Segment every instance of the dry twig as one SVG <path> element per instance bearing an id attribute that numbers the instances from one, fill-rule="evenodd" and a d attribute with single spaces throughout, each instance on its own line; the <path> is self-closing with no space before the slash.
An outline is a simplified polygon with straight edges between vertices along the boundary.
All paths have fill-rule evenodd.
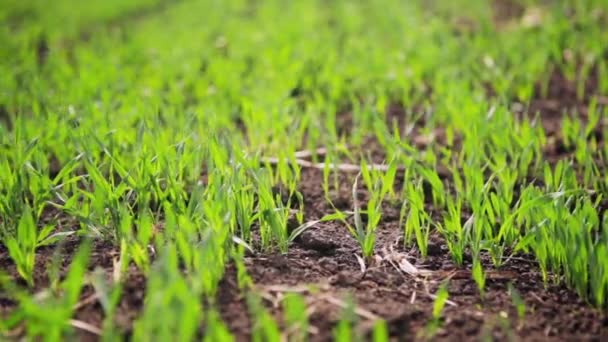
<path id="1" fill-rule="evenodd" d="M 69 321 L 69 324 L 73 327 L 87 332 L 98 336 L 102 336 L 102 330 L 90 324 L 83 321 L 73 319 Z"/>
<path id="2" fill-rule="evenodd" d="M 315 163 L 299 158 L 293 159 L 284 159 L 288 162 L 293 161 L 301 167 L 306 168 L 325 169 L 327 166 L 329 169 L 347 172 L 361 172 L 361 166 L 355 164 L 343 163 L 337 164 L 331 163 L 327 165 L 324 163 Z M 367 166 L 368 170 L 384 171 L 388 171 L 390 165 L 382 164 L 368 164 Z M 260 161 L 274 165 L 278 164 L 280 161 L 280 159 L 275 157 L 263 157 Z M 397 170 L 404 170 L 404 167 L 397 167 Z"/>

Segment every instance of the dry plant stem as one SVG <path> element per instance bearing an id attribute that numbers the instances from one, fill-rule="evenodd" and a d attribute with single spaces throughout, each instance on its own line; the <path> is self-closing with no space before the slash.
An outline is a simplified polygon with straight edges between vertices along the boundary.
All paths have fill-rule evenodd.
<path id="1" fill-rule="evenodd" d="M 534 292 L 529 292 L 530 296 L 531 296 L 535 299 L 541 304 L 545 304 L 545 301 L 539 296 Z"/>
<path id="2" fill-rule="evenodd" d="M 102 330 L 88 323 L 78 320 L 71 319 L 69 322 L 72 327 L 79 329 L 98 336 L 102 336 Z"/>
<path id="3" fill-rule="evenodd" d="M 361 166 L 355 164 L 343 163 L 338 164 L 330 163 L 327 167 L 332 170 L 335 170 L 347 172 L 361 172 Z M 323 163 L 315 163 L 302 159 L 296 158 L 295 163 L 301 167 L 306 168 L 311 168 L 323 170 L 327 166 Z M 388 171 L 390 165 L 382 164 L 369 164 L 367 167 L 368 170 L 373 171 Z M 281 159 L 274 157 L 263 157 L 262 161 L 270 164 L 275 165 L 279 163 Z M 398 167 L 397 170 L 402 171 L 405 169 L 402 167 Z M 289 159 L 285 159 L 286 162 L 293 161 Z"/>
<path id="4" fill-rule="evenodd" d="M 269 293 L 272 292 L 279 294 L 290 292 L 293 293 L 307 293 L 311 292 L 310 288 L 306 286 L 296 286 L 272 285 L 266 286 L 256 287 L 257 291 L 262 294 L 263 298 L 267 299 L 272 302 L 275 301 L 268 298 L 275 298 Z M 328 294 L 323 294 L 318 298 L 336 306 L 343 308 L 345 308 L 349 305 L 343 301 Z M 355 307 L 354 312 L 358 315 L 364 318 L 371 320 L 377 320 L 381 318 L 371 312 L 360 307 Z M 325 290 L 329 289 L 329 286 L 325 284 L 321 284 L 320 288 Z"/>
<path id="5" fill-rule="evenodd" d="M 362 308 L 358 306 L 354 307 L 354 312 L 358 315 L 366 319 L 375 321 L 376 320 L 380 319 L 380 317 L 369 311 Z M 348 304 L 341 300 L 332 296 L 326 295 L 324 295 L 320 298 L 331 304 L 333 304 L 342 308 L 347 308 Z"/>
<path id="6" fill-rule="evenodd" d="M 99 295 L 96 293 L 93 294 L 85 298 L 80 301 L 74 306 L 74 310 L 78 310 L 84 307 L 94 303 L 99 300 Z"/>
<path id="7" fill-rule="evenodd" d="M 23 335 L 25 330 L 25 326 L 22 324 L 18 325 L 18 326 L 11 330 L 5 331 L 7 332 L 0 333 L 0 337 L 11 339 L 15 339 L 15 340 Z"/>
<path id="8" fill-rule="evenodd" d="M 256 286 L 256 289 L 262 292 L 267 292 L 288 293 L 307 293 L 311 291 L 310 286 L 303 285 L 297 286 L 275 285 L 268 285 L 264 286 Z M 315 288 L 325 290 L 329 289 L 329 286 L 326 284 L 315 284 Z"/>
<path id="9" fill-rule="evenodd" d="M 305 150 L 297 151 L 294 153 L 294 157 L 297 158 L 308 158 L 314 155 L 326 155 L 328 150 L 324 147 L 320 147 L 313 151 L 309 150 Z"/>
<path id="10" fill-rule="evenodd" d="M 354 255 L 357 260 L 358 264 L 359 264 L 361 273 L 365 273 L 367 269 L 365 262 L 362 257 L 361 258 L 358 254 L 354 254 Z"/>

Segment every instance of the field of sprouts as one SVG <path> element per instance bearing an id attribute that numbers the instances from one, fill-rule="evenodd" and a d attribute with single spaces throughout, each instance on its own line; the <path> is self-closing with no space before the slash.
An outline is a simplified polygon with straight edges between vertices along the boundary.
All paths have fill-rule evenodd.
<path id="1" fill-rule="evenodd" d="M 252 341 L 601 340 L 608 335 L 608 1 L 601 0 L 478 0 L 430 1 L 132 0 L 82 1 L 0 0 L 0 340 L 165 341 Z"/>

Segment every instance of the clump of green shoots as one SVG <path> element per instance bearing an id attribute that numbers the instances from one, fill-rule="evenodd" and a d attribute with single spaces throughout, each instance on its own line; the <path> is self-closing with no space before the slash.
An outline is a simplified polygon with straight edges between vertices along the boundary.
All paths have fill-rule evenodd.
<path id="1" fill-rule="evenodd" d="M 7 276 L 0 274 L 0 288 L 18 303 L 18 307 L 9 314 L 0 327 L 5 332 L 14 328 L 24 323 L 27 339 L 34 339 L 45 338 L 51 340 L 61 340 L 63 336 L 68 336 L 73 330 L 71 319 L 74 312 L 74 308 L 80 297 L 81 289 L 84 284 L 90 251 L 90 242 L 84 242 L 77 251 L 70 265 L 69 270 L 65 278 L 58 287 L 59 291 L 46 290 L 33 297 L 28 292 L 17 287 Z"/>
<path id="2" fill-rule="evenodd" d="M 363 257 L 369 260 L 373 256 L 375 244 L 375 231 L 382 217 L 382 207 L 383 201 L 387 195 L 392 189 L 397 168 L 396 163 L 391 163 L 385 174 L 378 170 L 370 170 L 367 163 L 363 160 L 361 163 L 361 172 L 356 176 L 352 187 L 354 227 L 347 222 L 344 215 L 340 215 L 340 217 L 347 227 L 351 235 L 355 238 L 362 250 Z M 365 208 L 363 210 L 359 199 L 359 179 L 362 178 L 367 190 L 369 194 L 369 199 Z M 366 214 L 366 222 L 364 222 L 363 215 Z"/>
<path id="3" fill-rule="evenodd" d="M 257 217 L 260 228 L 260 235 L 262 248 L 267 250 L 272 246 L 276 244 L 281 252 L 286 252 L 288 247 L 288 237 L 287 224 L 289 216 L 289 208 L 286 204 L 282 202 L 280 196 L 273 194 L 270 176 L 263 168 L 256 176 L 258 189 L 257 191 L 258 199 L 257 212 Z"/>
<path id="4" fill-rule="evenodd" d="M 410 244 L 413 236 L 415 236 L 416 242 L 422 256 L 426 257 L 428 253 L 428 246 L 429 236 L 431 229 L 431 219 L 429 214 L 425 211 L 424 204 L 424 194 L 422 190 L 422 182 L 420 181 L 416 184 L 412 182 L 405 185 L 404 194 L 405 200 L 402 206 L 401 215 L 401 220 L 404 227 L 404 240 L 406 245 Z M 405 215 L 405 211 L 409 209 L 407 215 Z"/>
<path id="5" fill-rule="evenodd" d="M 142 316 L 137 319 L 134 324 L 134 338 L 147 340 L 152 339 L 178 338 L 182 340 L 191 340 L 195 337 L 202 314 L 201 302 L 192 298 L 200 298 L 202 288 L 199 280 L 194 277 L 190 278 L 179 273 L 179 262 L 178 251 L 174 246 L 168 245 L 162 256 L 155 264 L 148 280 L 148 289 Z M 169 315 L 158 316 L 159 310 L 163 311 Z"/>
<path id="6" fill-rule="evenodd" d="M 456 200 L 448 202 L 447 212 L 442 223 L 437 223 L 437 228 L 442 234 L 446 240 L 447 246 L 452 259 L 457 266 L 462 266 L 464 262 L 464 256 L 465 250 L 470 240 L 470 236 L 474 219 L 473 215 L 462 225 L 462 202 L 457 199 Z"/>

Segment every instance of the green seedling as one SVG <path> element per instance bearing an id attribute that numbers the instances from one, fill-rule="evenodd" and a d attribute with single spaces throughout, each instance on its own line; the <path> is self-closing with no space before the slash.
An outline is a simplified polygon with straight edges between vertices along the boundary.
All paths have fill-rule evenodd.
<path id="1" fill-rule="evenodd" d="M 521 322 L 525 319 L 526 311 L 526 305 L 520 294 L 517 290 L 513 285 L 514 284 L 510 283 L 509 284 L 508 290 L 511 296 L 512 301 L 517 313 L 518 318 Z"/>
<path id="2" fill-rule="evenodd" d="M 472 276 L 473 279 L 477 285 L 480 295 L 483 299 L 485 294 L 486 278 L 483 268 L 483 267 L 479 258 L 475 258 L 473 261 Z"/>
<path id="3" fill-rule="evenodd" d="M 423 333 L 425 338 L 431 339 L 435 336 L 437 331 L 441 325 L 441 319 L 444 308 L 447 302 L 449 297 L 448 288 L 448 283 L 444 281 L 438 289 L 434 296 L 434 300 L 432 310 L 431 320 L 427 324 Z"/>
<path id="4" fill-rule="evenodd" d="M 438 224 L 437 228 L 443 235 L 446 239 L 447 245 L 453 260 L 458 266 L 462 266 L 464 261 L 464 254 L 466 247 L 470 240 L 470 236 L 474 220 L 474 216 L 471 216 L 463 225 L 461 221 L 462 211 L 462 203 L 458 201 L 448 203 L 448 211 L 444 218 L 443 224 Z"/>
<path id="5" fill-rule="evenodd" d="M 236 340 L 232 335 L 229 330 L 226 326 L 222 321 L 219 313 L 215 310 L 210 310 L 205 313 L 206 328 L 205 335 L 203 340 L 206 342 L 221 341 L 226 341 L 231 342 Z"/>
<path id="6" fill-rule="evenodd" d="M 347 227 L 349 232 L 355 239 L 361 248 L 363 256 L 368 259 L 372 257 L 375 244 L 375 236 L 374 231 L 378 224 L 381 217 L 380 204 L 377 198 L 370 199 L 367 206 L 367 211 L 364 212 L 367 214 L 367 223 L 365 223 L 362 216 L 363 212 L 358 197 L 358 184 L 360 173 L 355 179 L 352 188 L 352 192 L 354 211 L 353 210 L 354 226 L 346 221 L 346 215 L 339 215 L 339 217 Z"/>
<path id="7" fill-rule="evenodd" d="M 120 282 L 121 279 L 117 276 L 118 279 L 112 279 L 112 282 L 107 282 L 105 278 L 105 272 L 100 268 L 96 268 L 91 277 L 91 282 L 102 306 L 105 317 L 103 323 L 103 330 L 105 333 L 103 337 L 104 341 L 109 341 L 122 338 L 116 327 L 114 320 L 116 314 L 116 310 L 122 295 L 122 288 Z"/>
<path id="8" fill-rule="evenodd" d="M 346 302 L 347 306 L 343 309 L 340 319 L 337 324 L 333 331 L 333 336 L 335 341 L 345 342 L 348 341 L 358 341 L 354 327 L 357 322 L 357 317 L 355 311 L 355 304 L 352 298 L 350 296 Z"/>
<path id="9" fill-rule="evenodd" d="M 372 335 L 372 340 L 375 342 L 385 342 L 389 341 L 389 334 L 386 321 L 380 320 L 374 324 Z"/>
<path id="10" fill-rule="evenodd" d="M 426 257 L 428 253 L 428 243 L 430 231 L 430 217 L 426 212 L 424 208 L 424 195 L 422 194 L 421 187 L 413 184 L 406 185 L 405 196 L 405 201 L 402 208 L 402 214 L 406 207 L 409 207 L 409 212 L 405 218 L 404 230 L 406 246 L 412 240 L 412 236 L 415 236 L 416 242 L 422 256 Z"/>
<path id="11" fill-rule="evenodd" d="M 1 240 L 6 246 L 10 256 L 17 266 L 17 270 L 20 275 L 30 286 L 34 286 L 33 278 L 33 274 L 35 263 L 35 253 L 37 248 L 54 243 L 73 233 L 71 232 L 62 232 L 51 234 L 56 227 L 52 224 L 44 226 L 39 232 L 32 211 L 27 206 L 18 223 L 16 236 L 5 232 L 0 233 Z"/>
<path id="12" fill-rule="evenodd" d="M 304 341 L 308 340 L 308 321 L 306 304 L 303 297 L 294 293 L 286 296 L 283 300 L 283 304 L 285 315 L 286 329 L 290 341 Z"/>

